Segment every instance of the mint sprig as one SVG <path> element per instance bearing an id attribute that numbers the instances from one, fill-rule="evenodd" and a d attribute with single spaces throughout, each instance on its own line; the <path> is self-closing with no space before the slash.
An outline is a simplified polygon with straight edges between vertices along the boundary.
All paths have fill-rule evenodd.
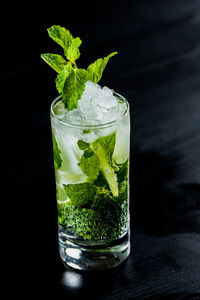
<path id="1" fill-rule="evenodd" d="M 80 56 L 80 52 L 79 48 L 82 42 L 79 37 L 74 38 L 70 32 L 65 28 L 58 25 L 54 25 L 48 29 L 47 29 L 49 36 L 58 44 L 63 48 L 65 58 L 59 54 L 55 54 L 51 53 L 41 54 L 41 58 L 57 72 L 58 74 L 56 78 L 56 87 L 58 91 L 67 110 L 72 110 L 77 107 L 79 98 L 80 99 L 85 88 L 85 83 L 89 80 L 93 81 L 94 83 L 98 83 L 102 76 L 104 70 L 108 62 L 111 57 L 117 54 L 117 52 L 113 52 L 107 56 L 103 58 L 98 59 L 93 63 L 90 64 L 87 69 L 82 69 L 77 67 L 76 61 Z"/>

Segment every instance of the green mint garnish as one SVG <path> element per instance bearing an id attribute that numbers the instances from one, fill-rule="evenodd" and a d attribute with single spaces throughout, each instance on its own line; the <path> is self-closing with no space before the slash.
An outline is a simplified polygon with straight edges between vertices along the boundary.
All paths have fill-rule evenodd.
<path id="1" fill-rule="evenodd" d="M 49 65 L 58 73 L 56 80 L 56 87 L 58 91 L 67 110 L 72 110 L 77 107 L 78 101 L 81 97 L 84 90 L 86 81 L 90 80 L 94 82 L 94 83 L 98 83 L 102 76 L 102 74 L 108 62 L 111 57 L 117 54 L 117 52 L 113 52 L 107 56 L 103 58 L 98 59 L 93 63 L 89 65 L 87 69 L 82 69 L 77 67 L 76 61 L 80 56 L 80 52 L 79 48 L 82 42 L 79 37 L 74 38 L 70 32 L 66 28 L 56 25 L 54 25 L 47 30 L 50 37 L 58 44 L 63 48 L 65 59 L 60 55 L 51 53 L 41 54 L 41 58 Z"/>

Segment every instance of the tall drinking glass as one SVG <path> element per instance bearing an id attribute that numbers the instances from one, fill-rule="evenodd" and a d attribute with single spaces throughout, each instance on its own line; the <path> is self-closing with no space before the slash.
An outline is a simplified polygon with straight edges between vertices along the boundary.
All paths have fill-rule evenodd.
<path id="1" fill-rule="evenodd" d="M 127 258 L 130 252 L 129 211 L 129 159 L 130 137 L 130 126 L 129 105 L 126 99 L 117 93 L 113 93 L 119 103 L 121 108 L 121 115 L 115 120 L 108 123 L 96 125 L 69 122 L 63 121 L 59 113 L 60 97 L 56 98 L 51 105 L 51 120 L 53 143 L 56 190 L 58 217 L 59 250 L 61 259 L 63 263 L 74 268 L 84 270 L 92 270 L 105 269 L 117 266 Z"/>

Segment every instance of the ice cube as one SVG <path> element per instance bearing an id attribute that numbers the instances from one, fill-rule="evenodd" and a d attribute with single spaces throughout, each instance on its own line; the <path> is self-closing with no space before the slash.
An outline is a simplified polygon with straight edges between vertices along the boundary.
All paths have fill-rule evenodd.
<path id="1" fill-rule="evenodd" d="M 113 94 L 113 91 L 107 87 L 102 88 L 97 84 L 92 83 L 94 82 L 88 81 L 86 84 L 85 90 L 80 100 L 79 101 L 78 106 L 82 114 L 82 116 L 84 116 L 86 121 L 87 121 L 91 124 L 102 124 L 113 120 L 118 118 L 119 116 L 119 112 L 118 108 L 119 104 L 117 100 Z"/>
<path id="2" fill-rule="evenodd" d="M 70 128 L 64 127 L 65 128 L 60 127 L 57 131 L 54 131 L 56 141 L 61 152 L 62 163 L 61 167 L 61 171 L 69 172 L 69 173 L 82 175 L 81 174 L 83 173 L 79 165 L 79 162 L 83 152 L 84 151 L 80 150 L 77 144 L 80 135 L 80 131 L 79 131 L 74 128 Z"/>
<path id="3" fill-rule="evenodd" d="M 82 183 L 86 181 L 87 177 L 86 175 L 82 173 L 83 174 L 75 174 L 65 171 L 61 171 L 59 168 L 55 173 L 57 185 L 62 186 L 64 184 L 73 184 Z"/>
<path id="4" fill-rule="evenodd" d="M 129 145 L 130 127 L 130 121 L 128 116 L 126 116 L 120 124 L 120 125 L 117 130 L 116 141 L 116 142 L 113 155 L 113 159 L 117 164 L 121 164 L 123 163 L 128 159 L 129 155 Z"/>
<path id="5" fill-rule="evenodd" d="M 96 103 L 100 106 L 104 108 L 114 108 L 118 106 L 118 101 L 116 101 L 116 99 L 113 94 L 113 91 L 107 87 L 105 85 L 101 90 L 101 92 L 100 92 L 96 101 Z"/>
<path id="6" fill-rule="evenodd" d="M 65 116 L 65 121 L 66 121 L 72 124 L 81 124 L 81 123 L 83 119 L 83 117 L 80 110 L 78 109 L 74 109 L 72 110 L 67 112 Z"/>

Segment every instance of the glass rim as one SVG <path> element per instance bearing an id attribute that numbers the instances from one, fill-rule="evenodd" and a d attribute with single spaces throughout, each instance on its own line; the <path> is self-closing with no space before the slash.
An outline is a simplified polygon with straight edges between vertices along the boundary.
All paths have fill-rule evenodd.
<path id="1" fill-rule="evenodd" d="M 55 104 L 56 103 L 61 99 L 61 95 L 60 95 L 53 100 L 50 107 L 50 112 L 51 116 L 58 120 L 58 121 L 64 125 L 72 127 L 80 128 L 93 129 L 105 128 L 110 127 L 115 124 L 117 123 L 129 112 L 130 108 L 129 104 L 126 98 L 123 96 L 115 92 L 112 93 L 114 94 L 112 95 L 117 96 L 118 99 L 124 103 L 125 103 L 126 107 L 125 111 L 115 120 L 108 122 L 100 124 L 91 125 L 87 124 L 82 124 L 72 123 L 59 119 L 59 117 L 54 113 L 53 108 Z"/>

